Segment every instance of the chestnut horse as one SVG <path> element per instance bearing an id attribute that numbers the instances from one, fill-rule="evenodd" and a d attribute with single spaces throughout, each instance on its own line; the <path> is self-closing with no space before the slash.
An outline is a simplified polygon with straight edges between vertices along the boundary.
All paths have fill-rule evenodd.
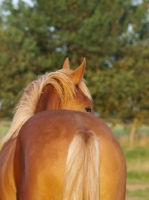
<path id="1" fill-rule="evenodd" d="M 68 69 L 69 63 L 67 58 L 64 64 L 64 69 L 42 76 L 36 81 L 30 84 L 25 91 L 17 107 L 16 112 L 9 131 L 4 139 L 4 144 L 0 154 L 0 200 L 50 200 L 105 200 L 125 200 L 126 175 L 126 167 L 124 155 L 118 142 L 113 134 L 106 124 L 93 115 L 93 108 L 91 96 L 82 78 L 84 73 L 85 61 L 74 71 Z"/>

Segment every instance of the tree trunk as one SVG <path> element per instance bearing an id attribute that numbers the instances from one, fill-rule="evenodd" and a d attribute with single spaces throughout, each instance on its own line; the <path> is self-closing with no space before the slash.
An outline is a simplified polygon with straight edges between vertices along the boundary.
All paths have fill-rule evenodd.
<path id="1" fill-rule="evenodd" d="M 132 123 L 130 134 L 129 139 L 129 147 L 132 148 L 134 144 L 135 135 L 137 128 L 138 122 L 138 118 L 134 118 L 134 119 Z"/>

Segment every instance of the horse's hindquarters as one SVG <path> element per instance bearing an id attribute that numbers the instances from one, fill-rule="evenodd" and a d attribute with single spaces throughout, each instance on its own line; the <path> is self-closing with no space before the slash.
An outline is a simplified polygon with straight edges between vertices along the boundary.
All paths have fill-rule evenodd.
<path id="1" fill-rule="evenodd" d="M 13 164 L 13 160 L 15 151 L 16 143 L 16 139 L 12 139 L 14 140 L 10 140 L 4 144 L 4 145 L 0 152 L 0 187 L 0 200 L 16 200 L 16 190 L 14 180 Z"/>
<path id="2" fill-rule="evenodd" d="M 41 124 L 30 124 L 26 126 L 24 126 L 19 135 L 18 138 L 15 156 L 15 168 L 16 172 L 15 174 L 16 182 L 18 193 L 18 199 L 25 200 L 50 200 L 48 199 L 55 200 L 62 200 L 63 191 L 62 191 L 64 176 L 65 166 L 67 155 L 68 150 L 70 142 L 73 136 L 72 132 L 68 137 L 67 131 L 59 126 L 53 124 L 55 123 L 49 124 L 48 122 L 45 127 L 44 124 L 44 118 L 43 121 L 41 120 Z M 44 126 L 39 127 L 42 123 Z"/>
<path id="3" fill-rule="evenodd" d="M 121 149 L 116 139 L 108 127 L 103 122 L 92 115 L 74 111 L 62 111 L 56 111 L 44 112 L 35 116 L 24 125 L 18 137 L 15 159 L 15 175 L 18 199 L 26 200 L 62 200 L 64 181 L 68 178 L 64 176 L 67 156 L 70 149 L 72 159 L 73 157 L 78 150 L 77 148 L 69 148 L 71 143 L 74 141 L 77 131 L 80 130 L 84 133 L 84 139 L 85 143 L 89 140 L 87 135 L 94 132 L 96 139 L 98 136 L 99 144 L 99 156 L 96 156 L 99 161 L 99 184 L 100 196 L 96 199 L 105 200 L 125 200 L 126 169 L 125 160 Z M 84 166 L 84 169 L 93 169 L 96 158 L 93 160 L 94 146 L 92 152 L 89 156 L 85 151 L 88 149 L 89 154 L 91 145 L 84 146 L 84 151 L 82 144 L 79 146 L 80 152 L 77 153 L 78 162 L 80 157 L 81 163 L 80 167 Z M 71 192 L 73 185 L 79 184 L 83 184 L 83 186 L 77 186 L 78 188 L 85 187 L 85 181 L 92 184 L 94 180 L 87 175 L 81 173 L 83 182 L 77 183 L 77 179 L 75 177 L 69 192 Z M 80 168 L 73 169 L 76 160 L 74 158 L 74 162 L 70 168 L 70 173 L 75 176 L 80 173 Z M 82 150 L 85 152 L 84 157 L 80 155 Z M 83 191 L 82 198 L 76 200 L 85 200 Z M 89 162 L 85 162 L 85 157 L 89 158 Z M 69 185 L 69 180 L 66 184 Z M 92 200 L 91 198 L 86 200 Z"/>

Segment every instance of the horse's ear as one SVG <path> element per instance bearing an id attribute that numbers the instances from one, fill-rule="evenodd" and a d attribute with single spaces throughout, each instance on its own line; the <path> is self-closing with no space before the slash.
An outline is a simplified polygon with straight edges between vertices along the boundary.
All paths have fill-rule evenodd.
<path id="1" fill-rule="evenodd" d="M 63 69 L 70 69 L 69 62 L 69 58 L 66 58 L 64 62 L 62 70 Z"/>
<path id="2" fill-rule="evenodd" d="M 84 57 L 82 64 L 75 70 L 74 71 L 71 75 L 71 78 L 74 84 L 78 84 L 81 80 L 83 78 L 84 72 L 86 65 L 86 60 Z"/>

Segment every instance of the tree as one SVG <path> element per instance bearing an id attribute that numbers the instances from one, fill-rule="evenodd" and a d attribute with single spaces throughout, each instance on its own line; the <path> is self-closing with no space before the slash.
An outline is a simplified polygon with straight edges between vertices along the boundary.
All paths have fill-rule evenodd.
<path id="1" fill-rule="evenodd" d="M 30 66 L 35 66 L 38 62 L 36 58 L 39 54 L 38 49 L 36 45 L 36 42 L 30 38 L 24 38 L 24 33 L 14 27 L 10 27 L 7 31 L 3 30 L 0 31 L 0 65 L 0 92 L 1 112 L 1 116 L 5 116 L 6 114 L 11 115 L 12 115 L 12 106 L 13 108 L 16 102 L 16 98 L 18 95 L 18 91 L 20 91 L 24 89 L 24 85 L 27 85 L 35 76 Z"/>
<path id="2" fill-rule="evenodd" d="M 6 38 L 7 43 L 5 47 L 5 55 L 2 60 L 9 54 L 11 59 L 12 51 L 6 48 L 10 42 L 7 32 L 13 33 L 10 31 L 15 29 L 14 39 L 10 40 L 16 43 L 17 33 L 21 35 L 22 41 L 19 46 L 24 52 L 23 57 L 31 58 L 27 61 L 21 59 L 19 66 L 24 62 L 24 68 L 23 75 L 27 81 L 22 83 L 22 87 L 38 74 L 45 73 L 46 71 L 60 69 L 65 58 L 69 57 L 71 62 L 72 68 L 78 66 L 81 62 L 84 56 L 87 58 L 87 69 L 85 75 L 95 103 L 95 110 L 100 113 L 100 116 L 106 118 L 121 118 L 124 123 L 128 120 L 133 121 L 137 118 L 142 120 L 147 118 L 149 113 L 148 96 L 148 82 L 147 73 L 149 68 L 148 63 L 149 46 L 148 35 L 149 22 L 148 17 L 148 0 L 140 4 L 136 4 L 132 1 L 128 0 L 124 1 L 119 0 L 109 1 L 82 1 L 72 1 L 34 0 L 32 8 L 23 2 L 19 1 L 18 7 L 14 7 L 11 0 L 7 0 L 3 3 L 3 7 L 8 13 L 5 19 L 2 31 Z M 16 83 L 14 91 L 11 87 L 12 92 L 11 101 L 14 101 L 14 97 L 20 88 Z M 4 93 L 2 98 L 6 100 L 7 86 L 3 86 Z M 3 76 L 4 67 L 9 64 L 1 64 L 1 76 Z M 16 61 L 13 65 L 16 71 L 16 75 L 19 74 Z M 17 51 L 16 55 L 21 56 L 22 52 Z M 25 48 L 22 44 L 28 44 Z M 7 77 L 10 76 L 7 70 Z M 33 73 L 30 77 L 28 73 Z M 4 79 L 2 82 L 6 84 Z"/>

